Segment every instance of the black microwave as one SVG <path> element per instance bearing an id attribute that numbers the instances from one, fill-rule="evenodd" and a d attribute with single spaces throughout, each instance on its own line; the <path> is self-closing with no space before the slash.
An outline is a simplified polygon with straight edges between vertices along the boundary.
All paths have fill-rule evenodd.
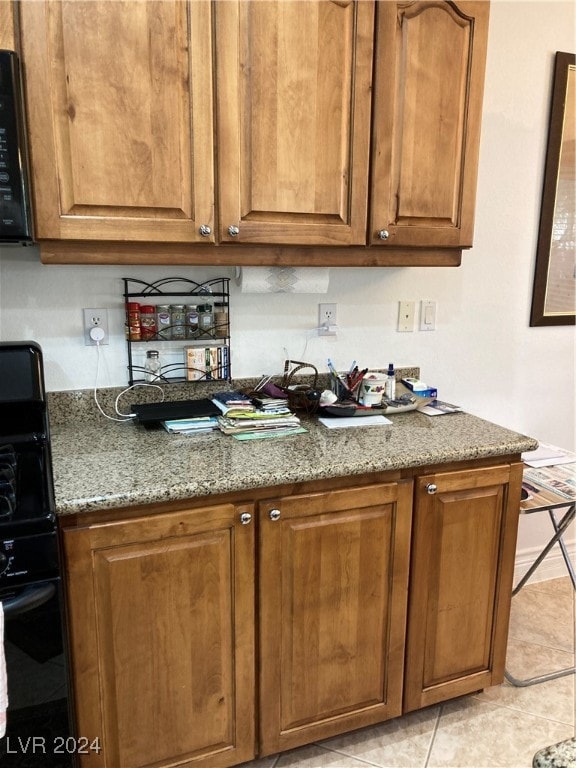
<path id="1" fill-rule="evenodd" d="M 8 243 L 29 245 L 33 240 L 32 216 L 31 212 L 28 161 L 22 85 L 18 56 L 14 51 L 0 50 L 0 243 Z"/>

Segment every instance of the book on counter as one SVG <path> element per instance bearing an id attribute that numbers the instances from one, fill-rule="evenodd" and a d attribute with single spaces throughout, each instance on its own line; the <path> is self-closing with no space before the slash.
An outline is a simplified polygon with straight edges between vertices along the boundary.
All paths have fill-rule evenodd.
<path id="1" fill-rule="evenodd" d="M 288 406 L 286 398 L 260 397 L 256 396 L 252 398 L 253 403 L 261 410 L 270 413 L 291 413 L 290 409 Z"/>
<path id="2" fill-rule="evenodd" d="M 451 404 L 435 399 L 419 407 L 416 410 L 430 416 L 436 416 L 462 412 L 461 406 Z"/>
<path id="3" fill-rule="evenodd" d="M 224 380 L 228 379 L 229 373 L 229 347 L 224 345 L 206 347 L 202 346 L 189 346 L 185 348 L 187 381 L 209 380 Z"/>
<path id="4" fill-rule="evenodd" d="M 232 416 L 253 413 L 256 411 L 256 407 L 249 396 L 237 390 L 216 392 L 212 396 L 212 401 L 225 416 Z"/>
<path id="5" fill-rule="evenodd" d="M 208 416 L 204 417 L 198 417 L 166 420 L 162 422 L 162 425 L 167 432 L 171 433 L 192 435 L 193 434 L 201 434 L 213 431 L 218 429 L 218 418 L 215 416 Z"/>

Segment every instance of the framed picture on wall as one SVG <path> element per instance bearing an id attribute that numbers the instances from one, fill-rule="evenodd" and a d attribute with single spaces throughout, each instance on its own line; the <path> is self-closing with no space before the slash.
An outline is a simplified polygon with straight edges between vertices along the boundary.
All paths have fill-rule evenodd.
<path id="1" fill-rule="evenodd" d="M 576 76 L 575 53 L 556 52 L 547 150 L 546 158 L 530 322 L 530 326 L 575 324 L 576 318 L 576 163 L 575 156 L 576 134 Z"/>

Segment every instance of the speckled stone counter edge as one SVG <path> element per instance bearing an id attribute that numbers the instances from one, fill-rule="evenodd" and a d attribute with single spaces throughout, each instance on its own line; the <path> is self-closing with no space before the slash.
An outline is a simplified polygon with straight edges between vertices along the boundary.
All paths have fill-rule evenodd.
<path id="1" fill-rule="evenodd" d="M 115 409 L 116 401 L 120 413 L 128 413 L 131 404 L 138 403 L 158 402 L 164 399 L 175 400 L 196 399 L 210 397 L 212 393 L 228 389 L 252 389 L 260 382 L 260 378 L 236 379 L 230 383 L 223 381 L 184 383 L 169 383 L 161 386 L 162 392 L 155 387 L 137 386 L 133 388 L 122 387 L 104 388 L 97 390 L 98 403 L 104 412 L 113 418 L 118 416 Z M 79 420 L 96 423 L 105 418 L 99 410 L 94 398 L 94 389 L 48 392 L 48 411 L 51 424 L 69 424 Z M 405 367 L 396 369 L 396 378 L 419 376 L 419 367 Z M 328 374 L 319 374 L 317 385 L 322 389 L 330 388 Z M 302 376 L 297 379 L 305 383 L 310 383 L 310 376 Z M 372 370 L 384 370 L 379 367 Z M 274 379 L 278 384 L 280 379 Z"/>
<path id="2" fill-rule="evenodd" d="M 534 768 L 576 768 L 576 736 L 569 739 L 547 747 L 537 752 L 534 756 L 532 764 Z"/>

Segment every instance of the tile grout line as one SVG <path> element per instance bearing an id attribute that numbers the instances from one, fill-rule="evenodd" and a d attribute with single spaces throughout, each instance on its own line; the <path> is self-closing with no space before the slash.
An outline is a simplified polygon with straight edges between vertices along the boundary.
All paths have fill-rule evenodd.
<path id="1" fill-rule="evenodd" d="M 435 725 L 431 740 L 429 745 L 424 763 L 423 768 L 428 768 L 431 756 L 432 751 L 439 729 L 440 723 L 440 719 L 445 706 L 443 702 L 439 708 Z"/>
<path id="2" fill-rule="evenodd" d="M 548 717 L 523 710 L 518 707 L 515 707 L 508 704 L 502 704 L 495 700 L 483 700 L 476 696 L 472 695 L 473 698 L 483 704 L 496 707 L 517 713 L 523 717 L 525 716 L 546 722 L 558 725 L 572 727 L 576 727 L 576 722 L 570 723 Z"/>
<path id="3" fill-rule="evenodd" d="M 370 762 L 363 758 L 355 755 L 351 755 L 347 753 L 326 746 L 317 742 L 314 742 L 314 746 L 329 753 L 338 755 L 355 761 L 360 762 L 372 768 L 384 768 L 377 763 Z"/>

